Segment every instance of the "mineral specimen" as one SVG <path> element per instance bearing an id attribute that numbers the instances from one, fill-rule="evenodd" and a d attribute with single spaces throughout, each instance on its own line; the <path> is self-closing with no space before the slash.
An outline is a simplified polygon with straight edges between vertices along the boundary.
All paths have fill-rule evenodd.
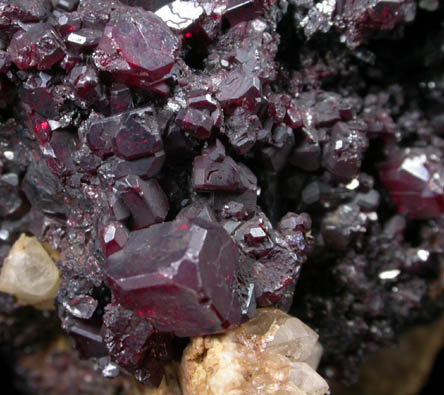
<path id="1" fill-rule="evenodd" d="M 107 378 L 125 374 L 149 386 L 157 386 L 191 337 L 212 336 L 219 341 L 250 319 L 256 325 L 256 307 L 278 308 L 301 319 L 319 332 L 324 349 L 320 372 L 340 381 L 353 382 L 362 359 L 378 348 L 394 342 L 401 332 L 444 311 L 442 282 L 444 189 L 442 157 L 444 152 L 443 5 L 437 1 L 337 0 L 149 0 L 0 0 L 0 249 L 1 283 L 6 293 L 0 293 L 0 356 L 13 367 L 16 355 L 44 347 L 38 339 L 52 337 L 48 330 L 58 325 L 72 338 L 81 358 L 90 357 Z M 285 391 L 299 393 L 324 388 L 306 366 L 320 357 L 320 348 L 316 345 L 308 362 L 291 360 L 292 383 Z M 61 356 L 73 369 L 62 370 L 70 377 L 86 377 L 80 366 Z M 279 354 L 265 375 L 272 378 L 287 359 Z M 51 393 L 46 384 L 24 379 L 38 393 Z M 49 308 L 55 295 L 56 313 L 35 311 L 29 305 Z M 60 389 L 43 373 L 42 380 Z M 26 249 L 19 256 L 16 242 Z M 39 282 L 32 275 L 46 273 Z M 48 362 L 49 373 L 58 366 Z"/>

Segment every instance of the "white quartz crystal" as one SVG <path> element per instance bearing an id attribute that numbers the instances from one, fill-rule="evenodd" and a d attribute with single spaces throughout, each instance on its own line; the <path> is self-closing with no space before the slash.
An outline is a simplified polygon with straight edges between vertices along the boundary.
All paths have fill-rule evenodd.
<path id="1" fill-rule="evenodd" d="M 57 291 L 59 282 L 59 272 L 53 260 L 38 240 L 34 237 L 29 237 L 23 234 L 20 238 L 15 242 L 8 255 L 5 259 L 0 274 L 0 291 L 12 294 L 17 298 L 18 303 L 25 305 L 37 305 L 41 306 L 48 302 L 52 301 Z"/>
<path id="2" fill-rule="evenodd" d="M 194 338 L 184 351 L 179 371 L 180 384 L 184 395 L 199 394 L 218 395 L 269 394 L 324 395 L 328 390 L 327 382 L 315 371 L 323 349 L 318 342 L 318 335 L 306 325 L 296 318 L 276 309 L 259 309 L 256 317 L 238 328 L 221 335 Z"/>

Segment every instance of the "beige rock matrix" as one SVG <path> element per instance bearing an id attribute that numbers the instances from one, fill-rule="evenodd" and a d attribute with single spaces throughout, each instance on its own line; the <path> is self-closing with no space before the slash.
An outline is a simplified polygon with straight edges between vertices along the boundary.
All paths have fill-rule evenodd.
<path id="1" fill-rule="evenodd" d="M 315 372 L 322 353 L 317 334 L 298 319 L 276 309 L 259 309 L 256 317 L 238 328 L 221 335 L 194 338 L 184 352 L 179 372 L 181 387 L 184 395 L 199 394 L 219 395 L 272 394 L 322 395 L 327 392 L 328 386 L 325 380 Z"/>
<path id="2" fill-rule="evenodd" d="M 28 237 L 23 233 L 18 240 L 14 244 L 4 262 L 0 275 L 0 291 L 12 294 L 16 297 L 19 304 L 26 305 L 32 305 L 42 308 L 50 307 L 59 285 L 59 272 L 52 258 L 39 241 L 34 237 Z"/>

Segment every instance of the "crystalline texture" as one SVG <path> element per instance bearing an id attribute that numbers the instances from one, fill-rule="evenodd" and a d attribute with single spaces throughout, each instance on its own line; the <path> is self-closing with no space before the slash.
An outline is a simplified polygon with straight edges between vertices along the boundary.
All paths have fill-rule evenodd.
<path id="1" fill-rule="evenodd" d="M 423 219 L 430 218 L 436 218 L 444 213 L 444 167 L 439 152 L 434 152 L 433 149 L 411 148 L 403 149 L 391 153 L 389 159 L 380 166 L 380 178 L 385 187 L 398 208 L 399 212 L 411 218 Z"/>
<path id="2" fill-rule="evenodd" d="M 302 255 L 296 254 L 306 248 L 306 242 L 303 234 L 292 231 L 286 233 L 293 245 L 289 246 L 279 233 L 274 230 L 269 220 L 262 212 L 249 220 L 245 222 L 234 231 L 233 238 L 244 253 L 255 260 L 253 264 L 252 275 L 255 286 L 255 291 L 258 305 L 265 307 L 272 306 L 279 306 L 283 309 L 288 309 L 292 302 L 292 297 L 295 283 L 298 277 L 303 259 Z"/>
<path id="3" fill-rule="evenodd" d="M 16 23 L 20 21 L 25 23 L 32 22 L 36 22 L 45 18 L 45 17 L 50 11 L 50 0 L 0 0 L 0 27 L 5 27 L 12 22 Z M 2 23 L 6 22 L 4 26 Z"/>
<path id="4" fill-rule="evenodd" d="M 105 328 L 104 333 L 104 341 L 110 355 L 117 364 L 132 372 L 139 379 L 147 385 L 154 386 L 158 386 L 164 373 L 163 367 L 161 361 L 165 360 L 170 358 L 169 351 L 169 346 L 172 336 L 156 332 L 151 322 L 143 316 L 116 304 L 108 304 L 105 309 L 105 313 L 103 319 Z"/>
<path id="5" fill-rule="evenodd" d="M 11 61 L 19 68 L 25 70 L 35 66 L 39 70 L 46 70 L 63 59 L 64 55 L 64 45 L 58 33 L 48 24 L 40 23 L 31 27 L 26 31 L 19 31 L 15 33 L 11 41 L 8 51 L 11 57 Z"/>
<path id="6" fill-rule="evenodd" d="M 132 119 L 129 119 L 116 135 L 114 141 L 116 155 L 127 160 L 132 160 L 148 156 L 162 150 L 163 146 L 161 138 L 157 129 L 157 125 L 153 121 L 150 125 L 139 123 Z"/>
<path id="7" fill-rule="evenodd" d="M 191 134 L 196 137 L 204 139 L 209 137 L 214 123 L 212 118 L 206 112 L 193 108 L 189 108 L 183 109 L 178 113 L 176 120 L 177 125 L 183 130 Z"/>
<path id="8" fill-rule="evenodd" d="M 334 175 L 341 179 L 350 179 L 359 173 L 362 158 L 362 154 L 368 147 L 368 140 L 363 132 L 355 128 L 350 128 L 347 124 L 339 122 L 333 127 L 331 137 L 324 150 L 324 160 L 326 168 Z"/>
<path id="9" fill-rule="evenodd" d="M 240 189 L 240 179 L 238 166 L 231 157 L 226 157 L 221 161 L 212 161 L 209 156 L 197 156 L 193 162 L 193 169 L 192 180 L 193 188 L 197 191 L 215 191 L 219 190 L 230 191 L 235 191 Z"/>
<path id="10" fill-rule="evenodd" d="M 128 83 L 140 85 L 159 80 L 169 72 L 173 66 L 179 45 L 179 41 L 161 19 L 151 12 L 143 11 L 139 9 L 126 13 L 115 24 L 111 24 L 106 27 L 102 38 L 94 55 L 95 64 L 99 69 L 128 77 Z"/>
<path id="11" fill-rule="evenodd" d="M 159 17 L 172 29 L 181 32 L 188 28 L 201 17 L 204 11 L 197 1 L 186 1 L 176 0 L 171 3 L 164 6 L 154 13 Z"/>
<path id="12" fill-rule="evenodd" d="M 159 331 L 172 332 L 179 336 L 194 336 L 220 332 L 228 326 L 238 324 L 241 319 L 240 307 L 233 290 L 233 282 L 237 269 L 238 249 L 221 226 L 198 219 L 193 220 L 181 220 L 154 225 L 149 228 L 131 233 L 128 241 L 122 250 L 110 256 L 105 269 L 108 280 L 114 295 L 119 302 L 141 315 L 149 317 Z"/>
<path id="13" fill-rule="evenodd" d="M 236 69 L 223 75 L 222 75 L 218 93 L 215 96 L 228 111 L 232 111 L 233 107 L 243 106 L 250 110 L 257 109 L 260 103 L 261 89 L 260 79 L 249 72 L 242 69 Z"/>
<path id="14" fill-rule="evenodd" d="M 181 385 L 184 395 L 199 393 L 211 394 L 234 393 L 244 394 L 275 393 L 277 388 L 281 394 L 314 395 L 322 395 L 328 391 L 328 385 L 315 371 L 323 348 L 317 343 L 318 335 L 310 328 L 298 319 L 275 309 L 259 309 L 257 316 L 239 328 L 228 332 L 221 336 L 211 336 L 204 338 L 194 338 L 185 350 L 183 355 L 179 374 Z"/>
<path id="15" fill-rule="evenodd" d="M 144 181 L 136 176 L 131 175 L 121 179 L 116 183 L 117 197 L 124 209 L 126 209 L 130 215 L 130 225 L 132 229 L 139 229 L 147 227 L 155 223 L 163 222 L 169 210 L 168 199 L 158 183 L 155 179 Z"/>
<path id="16" fill-rule="evenodd" d="M 112 222 L 104 226 L 100 231 L 99 237 L 103 254 L 107 257 L 116 252 L 122 249 L 124 245 L 127 241 L 129 236 L 128 230 L 119 222 Z"/>

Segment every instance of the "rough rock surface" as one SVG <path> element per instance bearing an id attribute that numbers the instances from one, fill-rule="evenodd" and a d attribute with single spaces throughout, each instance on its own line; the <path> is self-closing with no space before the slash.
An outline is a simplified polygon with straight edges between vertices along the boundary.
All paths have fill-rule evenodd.
<path id="1" fill-rule="evenodd" d="M 296 318 L 287 315 L 278 309 L 259 309 L 256 317 L 234 330 L 226 332 L 225 335 L 194 338 L 184 352 L 180 368 L 180 381 L 184 395 L 199 394 L 228 395 L 252 394 L 294 394 L 321 395 L 327 392 L 328 386 L 324 379 L 315 372 L 322 352 L 315 332 Z"/>
<path id="2" fill-rule="evenodd" d="M 59 283 L 59 272 L 52 258 L 35 237 L 29 237 L 23 234 L 13 246 L 4 261 L 0 276 L 0 291 L 12 294 L 16 297 L 19 304 L 26 305 L 33 305 L 37 307 L 51 306 L 51 301 L 55 298 Z"/>

